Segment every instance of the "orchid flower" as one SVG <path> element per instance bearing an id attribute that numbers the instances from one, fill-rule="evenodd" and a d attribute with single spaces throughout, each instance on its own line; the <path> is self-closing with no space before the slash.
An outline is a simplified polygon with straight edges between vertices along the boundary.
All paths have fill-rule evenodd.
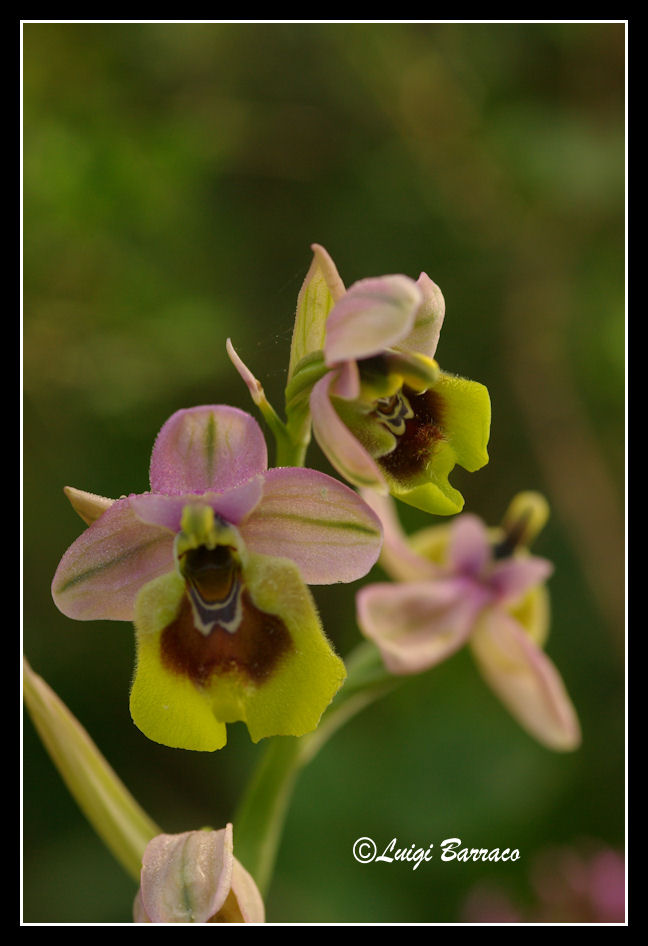
<path id="1" fill-rule="evenodd" d="M 445 312 L 445 301 L 439 287 L 423 272 L 417 281 L 401 274 L 358 280 L 346 291 L 331 257 L 322 246 L 313 245 L 314 258 L 298 298 L 286 393 L 287 428 L 295 440 L 309 441 L 311 418 L 314 436 L 334 468 L 351 484 L 393 495 L 404 502 L 433 514 L 450 515 L 463 509 L 463 496 L 448 482 L 448 475 L 457 463 L 472 472 L 488 463 L 487 445 L 490 425 L 490 400 L 485 386 L 444 372 L 434 359 Z M 229 354 L 260 409 L 269 407 L 263 399 L 262 387 L 228 344 Z M 267 411 L 270 424 L 277 420 Z"/>
<path id="2" fill-rule="evenodd" d="M 212 751 L 226 744 L 226 723 L 241 720 L 247 724 L 253 742 L 270 735 L 301 735 L 312 730 L 345 678 L 345 668 L 324 635 L 307 584 L 350 582 L 366 574 L 378 557 L 382 530 L 377 516 L 354 491 L 324 473 L 300 468 L 267 469 L 266 443 L 257 422 L 243 411 L 227 406 L 204 406 L 176 412 L 163 426 L 154 445 L 150 467 L 151 492 L 111 500 L 68 488 L 69 501 L 90 526 L 64 554 L 51 585 L 55 604 L 69 617 L 82 620 L 105 619 L 134 621 L 137 639 L 137 668 L 129 702 L 134 722 L 150 739 L 171 747 Z"/>
<path id="3" fill-rule="evenodd" d="M 233 855 L 232 825 L 228 824 L 224 830 L 189 831 L 179 834 L 161 834 L 152 839 L 147 846 L 142 860 L 141 885 L 135 900 L 133 911 L 135 923 L 264 923 L 265 915 L 263 901 L 252 877 Z"/>
<path id="4" fill-rule="evenodd" d="M 377 645 L 387 669 L 394 674 L 416 674 L 436 665 L 467 643 L 484 678 L 518 722 L 540 742 L 555 750 L 574 750 L 581 740 L 577 716 L 558 671 L 542 649 L 548 633 L 549 611 L 545 582 L 554 568 L 548 560 L 529 555 L 526 547 L 545 522 L 549 510 L 543 497 L 529 492 L 516 495 L 499 529 L 489 530 L 475 514 L 461 514 L 452 523 L 427 529 L 406 539 L 389 498 L 374 496 L 370 501 L 383 520 L 385 538 L 381 563 L 397 583 L 373 583 L 361 589 L 356 598 L 358 623 L 363 633 Z"/>

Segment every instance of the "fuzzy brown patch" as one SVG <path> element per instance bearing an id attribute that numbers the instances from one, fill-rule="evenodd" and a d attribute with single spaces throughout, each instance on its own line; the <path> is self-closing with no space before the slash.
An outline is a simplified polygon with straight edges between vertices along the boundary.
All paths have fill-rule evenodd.
<path id="1" fill-rule="evenodd" d="M 424 470 L 431 457 L 435 444 L 444 439 L 443 422 L 443 398 L 432 389 L 419 394 L 404 385 L 403 392 L 413 410 L 414 416 L 406 420 L 404 433 L 398 436 L 396 446 L 392 452 L 381 457 L 378 462 L 395 480 L 402 482 L 410 481 Z"/>
<path id="2" fill-rule="evenodd" d="M 177 618 L 163 630 L 161 637 L 161 655 L 163 663 L 169 670 L 188 677 L 197 684 L 205 685 L 213 674 L 240 673 L 254 683 L 259 684 L 269 677 L 283 656 L 293 647 L 291 638 L 285 624 L 278 616 L 264 613 L 253 604 L 247 591 L 242 590 L 242 620 L 237 630 L 232 634 L 216 624 L 207 636 L 195 629 L 193 611 L 190 599 L 185 592 Z"/>

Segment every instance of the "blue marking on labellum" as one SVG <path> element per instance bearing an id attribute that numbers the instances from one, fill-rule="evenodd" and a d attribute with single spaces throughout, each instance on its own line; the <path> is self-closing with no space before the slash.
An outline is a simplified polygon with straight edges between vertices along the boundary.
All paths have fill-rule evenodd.
<path id="1" fill-rule="evenodd" d="M 240 567 L 235 560 L 229 547 L 221 546 L 211 549 L 201 546 L 196 549 L 190 549 L 182 557 L 180 564 L 182 573 L 186 580 L 188 594 L 192 605 L 196 629 L 206 636 L 210 634 L 216 625 L 231 634 L 235 633 L 240 626 L 242 615 L 241 595 L 242 587 Z"/>
<path id="2" fill-rule="evenodd" d="M 414 412 L 406 396 L 400 390 L 392 396 L 388 398 L 381 398 L 376 400 L 376 412 L 378 413 L 380 421 L 396 436 L 400 436 L 404 434 L 406 429 L 406 421 L 414 417 Z"/>

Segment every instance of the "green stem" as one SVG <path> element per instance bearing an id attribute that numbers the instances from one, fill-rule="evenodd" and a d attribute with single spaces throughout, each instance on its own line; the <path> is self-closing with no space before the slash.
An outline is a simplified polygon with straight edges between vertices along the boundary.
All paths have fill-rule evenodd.
<path id="1" fill-rule="evenodd" d="M 293 737 L 274 737 L 270 742 L 250 782 L 233 819 L 235 853 L 237 858 L 253 876 L 264 899 L 271 880 L 276 854 L 293 788 L 301 762 L 300 758 L 301 752 L 300 740 Z"/>
<path id="2" fill-rule="evenodd" d="M 259 410 L 269 427 L 275 439 L 276 450 L 275 467 L 303 466 L 310 437 L 310 414 L 300 415 L 298 424 L 286 424 L 279 416 L 266 397 L 261 386 L 257 383 L 258 387 L 254 389 L 253 398 Z"/>
<path id="3" fill-rule="evenodd" d="M 317 730 L 301 738 L 287 737 L 276 737 L 272 739 L 251 780 L 233 819 L 236 857 L 254 877 L 261 893 L 265 897 L 269 888 L 289 804 L 298 775 L 302 767 L 311 761 L 336 731 L 363 709 L 392 690 L 399 682 L 384 669 L 377 650 L 370 643 L 362 642 L 347 659 L 348 676 L 344 687 L 324 714 Z"/>
<path id="4" fill-rule="evenodd" d="M 277 437 L 275 433 L 276 450 L 275 467 L 302 467 L 304 464 L 308 443 L 295 442 L 288 437 Z"/>

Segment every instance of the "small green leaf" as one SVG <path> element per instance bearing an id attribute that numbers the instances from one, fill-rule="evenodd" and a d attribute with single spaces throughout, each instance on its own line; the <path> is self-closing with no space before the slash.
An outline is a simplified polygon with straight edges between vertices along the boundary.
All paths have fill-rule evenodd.
<path id="1" fill-rule="evenodd" d="M 292 340 L 288 376 L 290 382 L 297 366 L 304 357 L 323 348 L 326 331 L 326 320 L 335 303 L 344 295 L 345 287 L 330 256 L 323 247 L 313 244 L 314 257 L 299 294 Z"/>

